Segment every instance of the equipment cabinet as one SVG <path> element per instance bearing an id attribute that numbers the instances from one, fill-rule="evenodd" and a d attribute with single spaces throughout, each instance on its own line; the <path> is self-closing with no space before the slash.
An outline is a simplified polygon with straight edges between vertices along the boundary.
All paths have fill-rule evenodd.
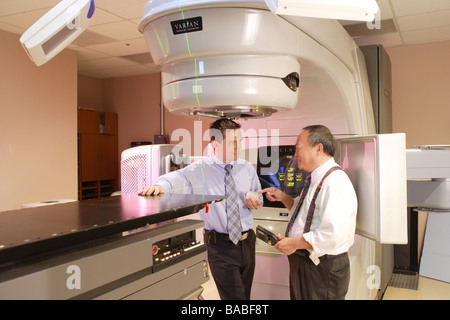
<path id="1" fill-rule="evenodd" d="M 98 198 L 108 196 L 118 189 L 118 114 L 107 112 L 100 112 L 88 110 L 78 110 L 78 171 L 79 193 L 79 200 Z"/>

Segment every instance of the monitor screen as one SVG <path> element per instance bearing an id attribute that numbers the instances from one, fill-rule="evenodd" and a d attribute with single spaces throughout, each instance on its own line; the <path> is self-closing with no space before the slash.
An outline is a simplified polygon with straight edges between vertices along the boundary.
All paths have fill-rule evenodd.
<path id="1" fill-rule="evenodd" d="M 257 172 L 261 185 L 262 189 L 274 187 L 285 192 L 294 198 L 299 195 L 303 186 L 304 179 L 306 176 L 306 172 L 298 168 L 297 164 L 297 160 L 294 156 L 295 152 L 295 146 L 269 146 L 265 147 L 260 147 L 258 151 Z M 285 207 L 281 202 L 270 202 L 264 195 L 264 206 L 269 207 Z"/>

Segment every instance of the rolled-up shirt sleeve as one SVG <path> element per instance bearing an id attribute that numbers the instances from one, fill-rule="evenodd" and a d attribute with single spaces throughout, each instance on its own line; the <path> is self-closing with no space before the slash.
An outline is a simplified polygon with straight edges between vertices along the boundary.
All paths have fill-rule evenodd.
<path id="1" fill-rule="evenodd" d="M 192 193 L 192 186 L 191 182 L 186 175 L 185 171 L 189 170 L 189 167 L 182 169 L 168 173 L 159 177 L 155 184 L 161 186 L 166 192 L 171 193 L 175 193 L 188 194 Z"/>

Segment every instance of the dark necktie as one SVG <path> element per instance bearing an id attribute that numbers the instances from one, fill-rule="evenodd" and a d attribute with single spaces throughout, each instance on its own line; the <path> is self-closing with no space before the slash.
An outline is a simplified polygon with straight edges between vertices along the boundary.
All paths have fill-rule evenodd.
<path id="1" fill-rule="evenodd" d="M 240 220 L 238 196 L 234 180 L 231 175 L 232 165 L 228 164 L 225 167 L 226 174 L 225 175 L 225 188 L 227 197 L 226 202 L 226 208 L 228 223 L 228 231 L 230 240 L 235 244 L 237 244 L 241 236 L 242 232 L 241 224 Z"/>
<path id="2" fill-rule="evenodd" d="M 297 217 L 304 200 L 308 191 L 311 181 L 311 174 L 308 174 L 305 180 L 305 183 L 303 187 L 300 199 L 296 208 L 290 220 L 286 229 L 285 236 L 288 237 L 291 229 Z"/>

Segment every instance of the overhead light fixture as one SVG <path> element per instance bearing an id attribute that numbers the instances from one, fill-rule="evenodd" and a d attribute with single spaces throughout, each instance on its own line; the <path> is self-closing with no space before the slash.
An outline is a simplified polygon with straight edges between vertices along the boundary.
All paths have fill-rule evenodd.
<path id="1" fill-rule="evenodd" d="M 379 10 L 376 0 L 265 0 L 266 4 L 272 12 L 278 15 L 285 15 L 309 17 L 320 18 L 344 20 L 367 21 L 372 21 L 375 19 L 375 15 Z"/>
<path id="2" fill-rule="evenodd" d="M 89 25 L 95 10 L 95 4 L 94 0 L 63 0 L 49 11 L 24 32 L 20 39 L 20 42 L 32 61 L 38 66 L 45 64 L 73 42 Z"/>

